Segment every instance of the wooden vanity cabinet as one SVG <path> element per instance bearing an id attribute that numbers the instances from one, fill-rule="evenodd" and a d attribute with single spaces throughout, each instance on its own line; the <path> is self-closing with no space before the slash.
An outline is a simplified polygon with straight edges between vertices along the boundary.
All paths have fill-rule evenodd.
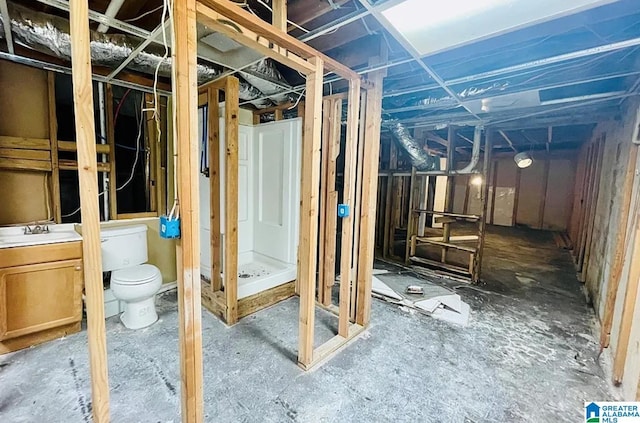
<path id="1" fill-rule="evenodd" d="M 81 254 L 81 241 L 55 244 L 0 249 L 0 354 L 24 348 L 79 331 L 82 317 L 82 299 L 83 279 Z"/>

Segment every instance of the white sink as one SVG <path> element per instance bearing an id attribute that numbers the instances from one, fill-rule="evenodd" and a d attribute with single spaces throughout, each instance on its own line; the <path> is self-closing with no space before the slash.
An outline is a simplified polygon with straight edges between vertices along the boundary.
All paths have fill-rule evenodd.
<path id="1" fill-rule="evenodd" d="M 46 244 L 65 242 L 77 241 L 82 239 L 80 235 L 73 230 L 73 225 L 49 225 L 50 232 L 38 234 L 24 234 L 22 228 L 12 227 L 14 228 L 0 228 L 0 248 Z"/>

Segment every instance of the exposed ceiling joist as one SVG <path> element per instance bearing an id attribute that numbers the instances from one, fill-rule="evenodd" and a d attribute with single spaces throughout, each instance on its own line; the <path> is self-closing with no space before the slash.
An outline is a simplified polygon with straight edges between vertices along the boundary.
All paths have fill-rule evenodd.
<path id="1" fill-rule="evenodd" d="M 351 23 L 359 20 L 369 15 L 371 13 L 367 10 L 359 10 L 346 15 L 338 19 L 321 26 L 298 38 L 303 42 L 307 42 L 312 40 L 323 35 L 330 33 Z"/>
<path id="2" fill-rule="evenodd" d="M 167 31 L 170 26 L 170 20 L 168 19 L 162 24 L 158 25 L 151 33 L 149 37 L 143 40 L 119 66 L 112 72 L 108 75 L 107 79 L 110 80 L 114 78 L 141 52 L 150 44 L 156 40 L 158 36 L 159 37 L 163 30 Z"/>
<path id="3" fill-rule="evenodd" d="M 288 15 L 290 20 L 301 26 L 313 20 L 334 9 L 334 4 L 336 8 L 349 2 L 351 0 L 332 0 L 332 2 L 325 1 L 313 2 L 301 1 L 293 2 L 288 9 Z M 291 30 L 293 26 L 288 29 Z"/>
<path id="4" fill-rule="evenodd" d="M 506 132 L 502 130 L 499 130 L 498 132 L 507 142 L 509 146 L 513 151 L 517 153 L 518 152 L 514 145 L 514 144 L 511 139 L 507 136 Z"/>
<path id="5" fill-rule="evenodd" d="M 2 16 L 3 24 L 5 39 L 7 45 L 7 49 L 10 54 L 14 54 L 13 36 L 11 30 L 11 21 L 6 0 L 0 0 L 0 15 Z"/>

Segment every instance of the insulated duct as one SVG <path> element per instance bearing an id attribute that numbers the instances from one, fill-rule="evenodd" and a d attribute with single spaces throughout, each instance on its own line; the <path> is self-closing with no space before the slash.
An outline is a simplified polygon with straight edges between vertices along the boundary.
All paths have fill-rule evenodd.
<path id="1" fill-rule="evenodd" d="M 439 158 L 431 155 L 424 151 L 410 134 L 408 129 L 401 123 L 396 121 L 388 121 L 383 124 L 388 127 L 393 137 L 401 147 L 410 156 L 412 164 L 422 175 L 432 175 L 436 176 L 441 175 L 460 175 L 477 173 L 477 166 L 480 158 L 483 128 L 480 125 L 475 127 L 471 161 L 467 166 L 462 169 L 455 169 L 439 170 Z"/>
<path id="2" fill-rule="evenodd" d="M 14 42 L 42 53 L 67 60 L 71 60 L 71 49 L 69 20 L 53 15 L 35 11 L 20 5 L 8 3 L 12 32 L 14 36 Z M 92 30 L 90 36 L 91 59 L 93 64 L 111 68 L 115 68 L 127 58 L 142 41 L 139 37 L 122 34 L 105 34 Z M 250 101 L 269 96 L 277 103 L 287 101 L 290 97 L 277 93 L 284 90 L 267 81 L 276 81 L 281 85 L 286 85 L 286 82 L 273 63 L 269 60 L 264 60 L 242 72 L 242 77 L 247 77 L 264 88 L 264 92 L 241 78 L 239 97 L 244 101 Z M 155 74 L 156 67 L 160 64 L 159 75 L 170 78 L 172 62 L 171 57 L 164 58 L 164 47 L 153 44 L 137 55 L 126 68 L 151 75 Z M 204 83 L 220 75 L 223 69 L 210 64 L 197 63 L 198 83 Z M 260 109 L 271 105 L 270 100 L 259 100 L 251 103 Z M 0 39 L 4 36 L 2 17 L 0 15 Z M 260 83 L 264 71 L 267 82 Z"/>
<path id="3" fill-rule="evenodd" d="M 412 165 L 415 168 L 420 171 L 433 171 L 439 169 L 439 161 L 438 157 L 433 156 L 424 151 L 421 147 L 411 135 L 406 127 L 402 123 L 395 121 L 388 121 L 386 124 L 398 144 L 404 149 L 411 159 Z"/>

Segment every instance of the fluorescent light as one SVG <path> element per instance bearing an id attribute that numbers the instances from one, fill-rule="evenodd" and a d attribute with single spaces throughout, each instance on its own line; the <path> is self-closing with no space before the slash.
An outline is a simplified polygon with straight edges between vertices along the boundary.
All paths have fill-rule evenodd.
<path id="1" fill-rule="evenodd" d="M 402 24 L 399 26 L 395 26 L 403 31 L 427 30 L 442 25 L 458 22 L 462 19 L 466 19 L 471 18 L 480 13 L 489 11 L 493 8 L 510 2 L 512 0 L 450 0 L 434 2 L 428 2 L 424 0 L 407 0 L 382 12 L 385 17 L 392 23 L 396 22 Z"/>
<path id="2" fill-rule="evenodd" d="M 617 0 L 444 0 L 438 1 L 416 0 L 405 0 L 399 3 L 391 2 L 392 6 L 380 11 L 395 32 L 400 34 L 415 50 L 420 56 L 424 56 L 533 25 L 573 14 L 616 1 Z"/>

